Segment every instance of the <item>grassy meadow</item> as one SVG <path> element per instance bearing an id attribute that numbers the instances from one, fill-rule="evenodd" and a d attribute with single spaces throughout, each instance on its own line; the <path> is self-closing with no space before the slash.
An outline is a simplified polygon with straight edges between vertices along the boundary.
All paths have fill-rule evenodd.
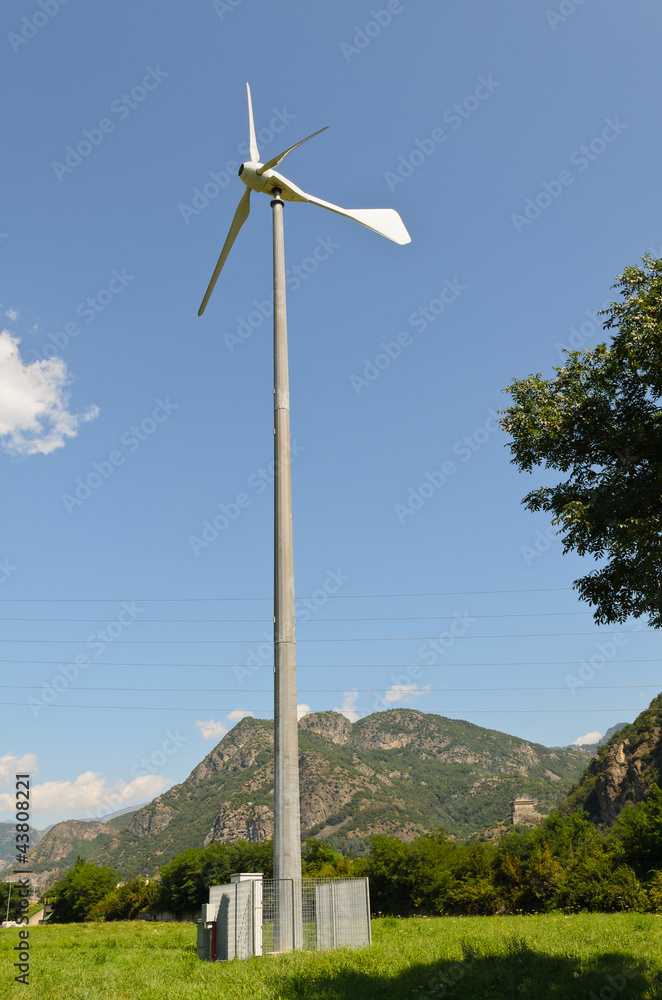
<path id="1" fill-rule="evenodd" d="M 15 928 L 0 931 L 0 998 L 43 1000 L 304 1000 L 369 1000 L 433 998 L 512 1000 L 594 1000 L 660 1000 L 662 996 L 662 916 L 651 914 L 583 914 L 568 916 L 559 913 L 524 917 L 386 918 L 373 920 L 373 946 L 369 949 L 323 953 L 302 953 L 221 964 L 203 963 L 196 956 L 196 925 L 136 922 L 79 924 L 31 928 L 31 986 L 14 983 L 13 950 L 19 937 Z"/>

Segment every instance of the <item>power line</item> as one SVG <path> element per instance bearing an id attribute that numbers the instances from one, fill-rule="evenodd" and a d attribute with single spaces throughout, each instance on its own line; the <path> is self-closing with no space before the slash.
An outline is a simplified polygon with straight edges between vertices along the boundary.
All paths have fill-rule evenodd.
<path id="1" fill-rule="evenodd" d="M 122 603 L 122 601 L 133 601 L 137 603 L 171 603 L 253 601 L 273 601 L 273 595 L 265 597 L 166 598 L 122 598 L 90 599 L 70 598 L 64 599 L 40 598 L 1 598 L 0 603 Z M 573 588 L 528 588 L 509 590 L 494 590 L 424 593 L 394 594 L 334 595 L 325 595 L 325 600 L 370 599 L 423 597 L 458 596 L 522 593 L 570 592 Z M 298 600 L 310 599 L 315 600 L 314 596 L 309 597 L 297 597 Z"/>
<path id="2" fill-rule="evenodd" d="M 125 644 L 259 644 L 269 640 L 259 637 L 248 639 L 179 639 L 119 640 L 111 637 L 109 641 L 116 645 Z M 509 634 L 478 636 L 453 636 L 454 641 L 481 640 L 511 638 L 529 638 L 583 636 L 610 636 L 613 632 L 564 632 L 560 633 L 543 633 Z M 352 642 L 421 641 L 433 642 L 438 640 L 439 636 L 410 636 L 408 637 L 361 637 L 297 639 L 297 643 Z M 1 638 L 0 642 L 9 643 L 66 644 L 79 644 L 81 639 L 11 639 Z M 633 629 L 629 630 L 620 629 L 619 634 L 630 634 L 652 632 L 656 630 Z"/>
<path id="3" fill-rule="evenodd" d="M 557 714 L 572 713 L 609 712 L 617 714 L 627 712 L 641 713 L 641 706 L 633 708 L 621 707 L 614 708 L 548 709 L 496 709 L 492 708 L 483 710 L 444 710 L 454 715 L 483 714 Z M 135 711 L 190 711 L 198 713 L 206 713 L 210 712 L 227 713 L 233 710 L 227 707 L 216 707 L 212 706 L 196 707 L 115 706 L 109 705 L 70 705 L 52 704 L 42 706 L 48 709 L 69 709 Z M 243 709 L 242 711 L 264 714 L 272 709 Z M 17 703 L 5 702 L 5 705 L 13 707 L 26 707 L 25 703 L 21 702 Z M 356 712 L 364 710 L 356 708 Z"/>
<path id="4" fill-rule="evenodd" d="M 246 688 L 232 689 L 206 688 L 207 689 L 152 687 L 148 688 L 122 687 L 84 687 L 76 685 L 72 690 L 77 691 L 103 691 L 129 693 L 145 692 L 158 693 L 223 693 L 246 694 Z M 433 693 L 473 692 L 554 691 L 568 691 L 568 686 L 558 686 L 528 687 L 448 688 L 426 688 L 411 692 L 417 695 Z M 660 684 L 630 684 L 628 685 L 591 685 L 591 690 L 614 689 L 629 689 L 652 688 L 658 690 Z M 346 692 L 348 685 L 339 689 L 311 689 L 299 688 L 299 694 L 331 693 L 337 694 Z M 43 685 L 0 685 L 0 689 L 42 690 Z M 351 688 L 355 693 L 374 693 L 383 690 L 383 686 L 365 689 Z M 252 688 L 249 693 L 262 693 L 273 694 L 273 688 L 263 689 Z M 396 688 L 404 688 L 403 694 L 407 694 L 407 686 L 395 685 Z"/>
<path id="5" fill-rule="evenodd" d="M 334 618 L 321 618 L 297 620 L 297 624 L 322 624 L 328 622 L 378 622 L 401 621 L 427 621 L 456 620 L 457 615 L 446 615 L 444 616 L 405 616 Z M 274 618 L 246 619 L 145 619 L 135 619 L 136 624 L 158 623 L 171 624 L 207 624 L 252 623 L 272 624 Z M 491 615 L 471 615 L 471 619 L 491 619 L 533 617 L 549 617 L 587 615 L 592 615 L 591 611 L 568 611 L 566 612 L 514 613 Z M 0 617 L 0 621 L 9 622 L 35 622 L 102 623 L 107 622 L 105 618 L 88 619 L 56 618 L 28 618 Z"/>
<path id="6" fill-rule="evenodd" d="M 448 662 L 428 664 L 395 663 L 367 664 L 297 664 L 297 670 L 320 669 L 399 669 L 413 667 L 424 669 L 454 667 L 494 667 L 563 666 L 581 663 L 580 659 L 561 661 L 520 661 Z M 247 664 L 231 663 L 159 663 L 125 662 L 100 660 L 96 665 L 101 666 L 174 668 L 229 668 L 240 667 L 247 670 Z M 36 660 L 0 659 L 0 664 L 43 665 L 62 666 L 63 660 Z M 646 663 L 660 663 L 660 657 L 639 659 L 610 659 L 609 664 Z M 82 670 L 94 664 L 90 662 L 82 666 Z M 270 662 L 259 666 L 271 666 Z"/>

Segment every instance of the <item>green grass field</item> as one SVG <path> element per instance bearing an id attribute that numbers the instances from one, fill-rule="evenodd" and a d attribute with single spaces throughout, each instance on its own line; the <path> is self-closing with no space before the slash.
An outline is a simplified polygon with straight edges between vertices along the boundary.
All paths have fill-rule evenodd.
<path id="1" fill-rule="evenodd" d="M 434 998 L 511 1000 L 515 998 L 565 1000 L 662 1000 L 662 916 L 634 914 L 551 916 L 406 919 L 384 918 L 373 921 L 373 948 L 319 954 L 307 953 L 214 964 L 199 962 L 196 952 L 196 928 L 193 924 L 113 923 L 31 928 L 31 982 L 28 988 L 13 981 L 13 949 L 18 940 L 17 929 L 0 930 L 0 998 L 30 997 L 34 1000 L 258 1000 L 313 1000 L 385 1000 L 389 998 Z"/>

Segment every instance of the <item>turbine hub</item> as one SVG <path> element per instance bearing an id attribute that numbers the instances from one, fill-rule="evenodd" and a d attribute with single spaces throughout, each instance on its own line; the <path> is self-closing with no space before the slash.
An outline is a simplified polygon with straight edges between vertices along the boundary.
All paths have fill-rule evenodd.
<path id="1" fill-rule="evenodd" d="M 239 169 L 238 174 L 245 185 L 252 190 L 258 192 L 264 191 L 269 182 L 269 172 L 263 175 L 256 172 L 263 166 L 260 162 L 248 161 L 242 163 Z"/>

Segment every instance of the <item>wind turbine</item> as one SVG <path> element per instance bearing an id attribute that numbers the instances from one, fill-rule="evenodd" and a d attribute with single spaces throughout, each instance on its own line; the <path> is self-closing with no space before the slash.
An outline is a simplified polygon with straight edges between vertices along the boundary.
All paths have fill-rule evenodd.
<path id="1" fill-rule="evenodd" d="M 271 195 L 278 200 L 311 203 L 351 219 L 401 245 L 409 243 L 411 239 L 398 213 L 391 209 L 345 209 L 307 194 L 273 168 L 279 165 L 289 153 L 325 130 L 328 125 L 293 145 L 264 164 L 260 162 L 255 130 L 250 87 L 247 82 L 250 141 L 250 160 L 241 164 L 238 174 L 247 189 L 241 198 L 220 256 L 198 312 L 199 317 L 203 314 L 222 269 L 239 232 L 249 215 L 251 190 Z"/>
<path id="2" fill-rule="evenodd" d="M 275 710 L 274 757 L 274 878 L 292 880 L 293 891 L 280 899 L 279 910 L 287 897 L 293 901 L 291 925 L 282 912 L 274 931 L 279 950 L 302 947 L 301 893 L 294 890 L 301 877 L 300 821 L 295 633 L 295 619 L 288 364 L 284 251 L 282 211 L 284 201 L 307 202 L 351 219 L 401 245 L 411 242 L 410 237 L 398 213 L 391 209 L 345 209 L 306 193 L 274 169 L 295 149 L 327 128 L 320 129 L 262 165 L 257 145 L 250 88 L 247 82 L 250 160 L 240 166 L 238 174 L 246 186 L 198 313 L 203 314 L 222 269 L 239 232 L 249 215 L 251 191 L 272 195 L 273 224 L 274 360 L 274 500 L 275 504 L 274 539 L 274 706 Z"/>

